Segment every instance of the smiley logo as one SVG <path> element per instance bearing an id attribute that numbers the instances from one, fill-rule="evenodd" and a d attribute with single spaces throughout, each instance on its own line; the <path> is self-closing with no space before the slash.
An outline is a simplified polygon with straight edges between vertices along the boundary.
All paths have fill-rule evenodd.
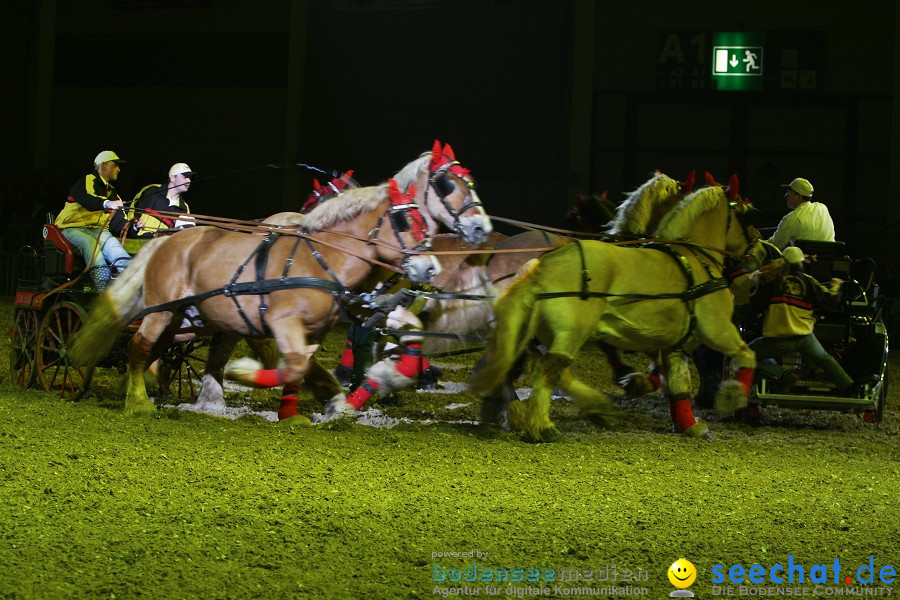
<path id="1" fill-rule="evenodd" d="M 667 574 L 672 585 L 678 588 L 686 588 L 692 585 L 696 578 L 697 572 L 695 566 L 690 562 L 684 558 L 680 558 L 669 567 Z"/>

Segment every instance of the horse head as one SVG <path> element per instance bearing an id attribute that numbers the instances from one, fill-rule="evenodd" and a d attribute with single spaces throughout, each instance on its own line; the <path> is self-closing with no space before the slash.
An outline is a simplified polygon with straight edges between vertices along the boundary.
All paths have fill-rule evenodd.
<path id="1" fill-rule="evenodd" d="M 416 182 L 419 193 L 416 198 L 425 211 L 426 218 L 433 227 L 438 222 L 459 235 L 469 244 L 482 244 L 493 230 L 491 221 L 484 209 L 475 188 L 475 183 L 468 169 L 462 167 L 455 157 L 455 153 L 449 144 L 441 145 L 439 141 L 435 140 L 432 151 L 422 155 Z"/>
<path id="2" fill-rule="evenodd" d="M 415 186 L 410 187 L 408 193 L 401 192 L 396 180 L 388 179 L 389 206 L 388 211 L 389 219 L 396 241 L 405 256 L 402 263 L 406 275 L 413 283 L 431 283 L 440 272 L 440 264 L 434 255 L 417 253 L 431 249 L 431 241 L 428 235 L 428 225 L 414 200 L 415 194 Z"/>
<path id="3" fill-rule="evenodd" d="M 565 227 L 570 230 L 591 233 L 595 233 L 606 229 L 615 216 L 615 207 L 608 198 L 608 191 L 603 191 L 600 195 L 593 194 L 589 195 L 579 194 L 576 198 L 574 206 L 568 210 L 563 219 Z"/>
<path id="4" fill-rule="evenodd" d="M 653 173 L 650 179 L 628 195 L 618 208 L 610 230 L 610 234 L 638 237 L 648 237 L 656 230 L 664 216 L 677 205 L 685 196 L 691 192 L 694 184 L 694 173 L 689 174 L 681 183 L 658 170 Z"/>

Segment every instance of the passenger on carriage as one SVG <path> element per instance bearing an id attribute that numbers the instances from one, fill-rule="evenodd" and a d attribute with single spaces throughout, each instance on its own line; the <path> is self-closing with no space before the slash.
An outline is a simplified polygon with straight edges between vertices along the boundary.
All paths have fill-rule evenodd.
<path id="1" fill-rule="evenodd" d="M 799 379 L 794 371 L 765 359 L 779 359 L 792 352 L 799 352 L 806 364 L 819 368 L 836 386 L 838 392 L 844 394 L 852 388 L 853 381 L 836 360 L 826 352 L 813 332 L 816 319 L 814 315 L 814 309 L 831 308 L 836 304 L 843 281 L 834 277 L 827 287 L 803 271 L 804 255 L 800 248 L 791 246 L 783 251 L 784 264 L 783 271 L 768 284 L 762 284 L 756 295 L 767 303 L 761 336 L 750 342 L 749 347 L 756 352 L 758 373 L 777 381 L 776 391 L 783 393 L 788 391 Z"/>
<path id="2" fill-rule="evenodd" d="M 167 213 L 190 214 L 190 209 L 184 197 L 189 190 L 193 177 L 197 174 L 185 163 L 176 163 L 170 168 L 167 181 L 163 184 L 151 184 L 144 187 L 135 198 L 128 218 L 132 224 L 128 232 L 128 237 L 148 238 L 153 236 L 161 230 L 175 229 L 194 225 L 192 217 L 177 217 Z"/>
<path id="3" fill-rule="evenodd" d="M 100 290 L 104 289 L 109 281 L 111 268 L 120 271 L 126 267 L 131 257 L 109 230 L 111 220 L 122 211 L 123 203 L 112 184 L 118 177 L 120 167 L 125 161 L 119 158 L 115 152 L 107 150 L 99 153 L 94 160 L 95 173 L 89 173 L 72 185 L 64 207 L 53 223 L 59 227 L 63 235 L 79 252 L 89 266 L 94 285 Z"/>
<path id="4" fill-rule="evenodd" d="M 786 190 L 784 197 L 790 212 L 782 218 L 773 235 L 767 240 L 782 250 L 790 244 L 792 240 L 800 239 L 822 241 L 835 241 L 835 230 L 833 221 L 826 205 L 812 200 L 814 188 L 810 182 L 803 178 L 796 178 L 791 183 L 782 185 Z"/>

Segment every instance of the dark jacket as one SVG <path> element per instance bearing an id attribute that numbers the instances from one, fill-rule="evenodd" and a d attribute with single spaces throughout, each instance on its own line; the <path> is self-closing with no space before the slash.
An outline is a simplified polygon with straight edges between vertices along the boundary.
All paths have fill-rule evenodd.
<path id="1" fill-rule="evenodd" d="M 143 222 L 144 226 L 142 230 L 129 230 L 129 237 L 151 238 L 158 230 L 174 228 L 176 219 L 170 216 L 164 216 L 159 212 L 189 214 L 190 210 L 182 194 L 177 204 L 170 204 L 170 200 L 166 196 L 168 182 L 164 184 L 155 184 L 149 185 L 142 189 L 136 197 L 133 203 L 130 218 L 136 217 Z"/>

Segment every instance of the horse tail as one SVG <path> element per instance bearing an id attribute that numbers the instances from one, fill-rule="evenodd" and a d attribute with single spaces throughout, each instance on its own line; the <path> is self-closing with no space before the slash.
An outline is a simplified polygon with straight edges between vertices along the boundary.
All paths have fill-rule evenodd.
<path id="1" fill-rule="evenodd" d="M 116 333 L 125 327 L 145 307 L 143 296 L 144 276 L 148 266 L 159 248 L 169 237 L 153 239 L 144 245 L 122 272 L 103 293 L 94 300 L 85 324 L 75 333 L 71 354 L 73 363 L 77 366 L 87 367 L 96 365 L 108 352 L 117 339 Z"/>
<path id="2" fill-rule="evenodd" d="M 532 259 L 522 267 L 518 278 L 504 290 L 494 306 L 495 318 L 495 328 L 488 342 L 482 366 L 473 373 L 470 383 L 470 390 L 483 397 L 493 394 L 506 383 L 519 358 L 525 351 L 530 340 L 534 337 L 535 323 L 533 308 L 536 300 L 537 277 L 532 276 L 541 260 Z"/>

